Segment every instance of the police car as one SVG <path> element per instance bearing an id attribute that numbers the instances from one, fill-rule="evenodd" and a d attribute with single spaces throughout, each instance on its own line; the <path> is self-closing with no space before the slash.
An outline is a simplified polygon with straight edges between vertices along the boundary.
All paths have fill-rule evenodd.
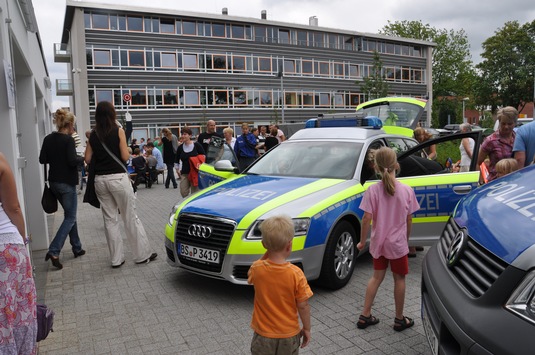
<path id="1" fill-rule="evenodd" d="M 354 270 L 362 213 L 359 207 L 363 194 L 370 184 L 377 182 L 366 168 L 366 157 L 369 150 L 387 146 L 397 150 L 403 172 L 413 171 L 400 179 L 413 188 L 422 208 L 414 215 L 411 243 L 415 245 L 430 245 L 434 243 L 459 199 L 478 186 L 479 175 L 474 162 L 469 173 L 447 173 L 440 164 L 421 158 L 424 148 L 430 145 L 451 142 L 458 147 L 461 137 L 471 137 L 479 143 L 480 135 L 474 132 L 448 136 L 419 145 L 414 139 L 406 135 L 387 132 L 401 127 L 384 127 L 380 129 L 356 127 L 355 119 L 351 127 L 324 127 L 334 125 L 330 118 L 317 118 L 312 126 L 298 131 L 286 141 L 271 149 L 243 172 L 239 172 L 229 159 L 221 159 L 228 151 L 222 143 L 214 157 L 209 147 L 210 163 L 201 166 L 200 180 L 211 174 L 215 181 L 225 175 L 225 180 L 210 184 L 198 193 L 183 200 L 172 209 L 165 231 L 165 245 L 169 264 L 200 274 L 241 284 L 247 284 L 247 273 L 250 265 L 265 252 L 258 227 L 262 221 L 272 215 L 287 214 L 293 219 L 295 230 L 293 251 L 288 260 L 302 268 L 307 278 L 332 289 L 342 288 L 349 280 Z M 427 162 L 434 163 L 439 169 L 425 170 Z"/>
<path id="2" fill-rule="evenodd" d="M 438 244 L 431 248 L 424 258 L 422 278 L 422 315 L 423 323 L 433 354 L 533 354 L 535 350 L 535 225 L 535 166 L 530 166 L 485 185 L 462 199 L 459 203 L 443 231 Z"/>

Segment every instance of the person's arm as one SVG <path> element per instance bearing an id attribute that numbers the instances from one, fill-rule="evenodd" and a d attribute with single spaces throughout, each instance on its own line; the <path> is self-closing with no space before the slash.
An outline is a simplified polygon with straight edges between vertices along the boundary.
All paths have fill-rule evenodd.
<path id="1" fill-rule="evenodd" d="M 372 218 L 372 214 L 368 212 L 365 212 L 362 219 L 361 232 L 360 241 L 357 245 L 357 249 L 360 250 L 364 249 L 366 242 Z"/>
<path id="2" fill-rule="evenodd" d="M 407 227 L 407 241 L 409 241 L 410 233 L 411 235 L 412 225 L 412 214 L 408 214 L 407 217 L 406 221 Z"/>
<path id="3" fill-rule="evenodd" d="M 436 150 L 436 146 L 434 143 L 433 145 L 429 146 L 429 150 L 428 159 L 432 160 L 436 159 L 437 155 Z"/>
<path id="4" fill-rule="evenodd" d="M 91 162 L 93 152 L 92 151 L 92 147 L 88 139 L 85 151 L 84 158 L 86 164 L 90 164 Z"/>
<path id="5" fill-rule="evenodd" d="M 130 154 L 128 150 L 128 144 L 127 146 L 125 131 L 121 128 L 118 129 L 119 141 L 119 146 L 121 158 L 122 162 L 126 162 L 130 160 Z"/>
<path id="6" fill-rule="evenodd" d="M 470 138 L 463 138 L 462 140 L 462 144 L 469 158 L 472 159 L 472 153 L 473 153 L 471 149 L 469 139 L 472 139 Z"/>
<path id="7" fill-rule="evenodd" d="M 24 219 L 18 198 L 15 180 L 13 173 L 3 153 L 0 153 L 0 201 L 6 214 L 14 225 L 15 225 L 23 239 L 26 238 L 25 224 Z"/>
<path id="8" fill-rule="evenodd" d="M 301 348 L 305 347 L 309 344 L 311 337 L 311 326 L 310 311 L 310 307 L 307 300 L 297 303 L 298 312 L 303 326 L 302 325 L 301 335 L 302 339 Z"/>
<path id="9" fill-rule="evenodd" d="M 518 167 L 519 169 L 524 167 L 525 166 L 526 158 L 526 152 L 524 151 L 517 151 L 515 152 L 514 153 L 514 157 L 518 164 Z"/>

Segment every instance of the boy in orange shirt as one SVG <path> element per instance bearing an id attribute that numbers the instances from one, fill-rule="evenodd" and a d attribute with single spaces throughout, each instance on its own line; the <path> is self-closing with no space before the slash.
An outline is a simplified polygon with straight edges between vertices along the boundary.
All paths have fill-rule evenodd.
<path id="1" fill-rule="evenodd" d="M 255 332 L 251 345 L 251 354 L 298 354 L 299 347 L 303 348 L 308 345 L 311 335 L 310 307 L 307 301 L 313 294 L 301 269 L 285 260 L 291 253 L 294 234 L 294 226 L 292 220 L 287 216 L 274 216 L 263 221 L 260 227 L 262 235 L 262 244 L 268 250 L 260 259 L 254 262 L 248 273 L 248 283 L 254 285 L 255 290 L 254 307 L 251 326 Z M 299 322 L 299 317 L 303 325 L 301 329 Z M 303 340 L 300 346 L 301 336 Z"/>

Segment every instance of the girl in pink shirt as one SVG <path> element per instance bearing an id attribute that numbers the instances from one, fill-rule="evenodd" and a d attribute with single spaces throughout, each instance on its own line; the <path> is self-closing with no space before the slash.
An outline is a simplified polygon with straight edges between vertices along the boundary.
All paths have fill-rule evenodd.
<path id="1" fill-rule="evenodd" d="M 373 258 L 374 273 L 368 283 L 365 298 L 364 308 L 357 323 L 357 327 L 361 329 L 379 323 L 379 319 L 371 315 L 371 308 L 378 289 L 384 278 L 389 263 L 394 279 L 395 321 L 394 330 L 401 331 L 414 325 L 414 320 L 403 315 L 405 292 L 405 276 L 408 272 L 408 255 L 409 251 L 408 242 L 412 224 L 412 214 L 420 208 L 412 188 L 397 181 L 395 176 L 399 169 L 396 154 L 393 150 L 387 147 L 382 147 L 375 153 L 375 171 L 381 176 L 382 181 L 369 187 L 359 207 L 365 212 L 362 219 L 361 236 L 357 247 L 360 251 L 365 247 L 370 225 L 373 220 L 369 251 Z"/>

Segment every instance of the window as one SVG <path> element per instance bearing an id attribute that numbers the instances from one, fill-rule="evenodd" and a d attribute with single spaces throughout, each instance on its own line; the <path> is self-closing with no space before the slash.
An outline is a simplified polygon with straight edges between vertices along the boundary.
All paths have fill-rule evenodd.
<path id="1" fill-rule="evenodd" d="M 266 107 L 271 107 L 273 102 L 272 92 L 270 91 L 260 91 L 260 105 Z"/>
<path id="2" fill-rule="evenodd" d="M 184 54 L 183 57 L 183 68 L 186 69 L 198 69 L 198 64 L 197 55 L 195 54 Z"/>
<path id="3" fill-rule="evenodd" d="M 117 15 L 110 15 L 110 29 L 113 30 L 117 30 L 118 28 L 118 23 L 117 25 L 118 18 L 117 20 Z"/>
<path id="4" fill-rule="evenodd" d="M 307 31 L 298 30 L 297 33 L 297 45 L 302 46 L 307 46 L 308 44 L 308 35 Z"/>
<path id="5" fill-rule="evenodd" d="M 91 28 L 91 14 L 87 13 L 84 13 L 84 26 L 86 29 Z"/>
<path id="6" fill-rule="evenodd" d="M 227 68 L 227 66 L 226 55 L 213 55 L 212 58 L 212 68 L 215 70 L 226 70 Z"/>
<path id="7" fill-rule="evenodd" d="M 215 37 L 226 37 L 225 29 L 225 25 L 220 23 L 213 23 L 212 26 L 212 36 Z"/>
<path id="8" fill-rule="evenodd" d="M 279 30 L 279 43 L 288 44 L 290 43 L 290 32 L 287 30 Z"/>
<path id="9" fill-rule="evenodd" d="M 303 106 L 314 106 L 314 97 L 313 93 L 307 92 L 303 92 Z"/>
<path id="10" fill-rule="evenodd" d="M 245 27 L 242 25 L 237 25 L 233 24 L 231 28 L 232 30 L 232 38 L 237 39 L 245 39 Z"/>
<path id="11" fill-rule="evenodd" d="M 168 105 L 177 106 L 178 104 L 178 90 L 164 90 L 163 99 L 163 105 Z"/>
<path id="12" fill-rule="evenodd" d="M 340 76 L 338 77 L 344 76 L 344 64 L 342 63 L 333 63 L 333 71 L 335 76 Z"/>
<path id="13" fill-rule="evenodd" d="M 143 18 L 141 17 L 136 17 L 128 16 L 127 19 L 127 23 L 128 31 L 137 31 L 142 32 L 143 30 Z"/>
<path id="14" fill-rule="evenodd" d="M 92 14 L 92 24 L 93 24 L 92 28 L 95 29 L 109 29 L 109 20 L 108 15 L 102 14 Z"/>
<path id="15" fill-rule="evenodd" d="M 163 33 L 168 33 L 175 34 L 175 20 L 173 19 L 160 19 L 160 32 Z"/>
<path id="16" fill-rule="evenodd" d="M 296 73 L 296 69 L 295 60 L 284 60 L 284 73 L 292 73 L 292 74 Z"/>
<path id="17" fill-rule="evenodd" d="M 338 47 L 338 36 L 334 34 L 329 34 L 328 37 L 329 44 L 329 48 L 333 49 L 337 49 Z"/>
<path id="18" fill-rule="evenodd" d="M 295 92 L 285 92 L 284 94 L 285 100 L 284 104 L 286 105 L 284 106 L 294 106 L 294 107 L 299 105 L 299 102 L 297 98 L 297 93 Z"/>
<path id="19" fill-rule="evenodd" d="M 133 67 L 145 67 L 144 55 L 144 51 L 129 51 L 128 54 L 129 55 L 128 60 L 129 58 L 128 66 Z"/>
<path id="20" fill-rule="evenodd" d="M 386 80 L 390 80 L 394 81 L 396 79 L 395 76 L 395 68 L 393 67 L 385 67 L 385 70 Z"/>
<path id="21" fill-rule="evenodd" d="M 402 80 L 405 81 L 410 81 L 410 69 L 408 68 L 402 68 Z"/>
<path id="22" fill-rule="evenodd" d="M 422 70 L 420 69 L 414 69 L 413 72 L 413 82 L 420 83 L 422 83 Z"/>
<path id="23" fill-rule="evenodd" d="M 337 93 L 333 95 L 333 105 L 336 107 L 344 107 L 345 105 L 344 94 L 340 93 Z"/>
<path id="24" fill-rule="evenodd" d="M 109 66 L 111 65 L 110 58 L 110 50 L 94 50 L 94 65 L 97 66 Z"/>
<path id="25" fill-rule="evenodd" d="M 325 76 L 329 76 L 330 74 L 330 67 L 329 62 L 319 62 L 319 75 Z"/>
<path id="26" fill-rule="evenodd" d="M 113 94 L 112 90 L 96 90 L 96 104 L 103 101 L 113 102 Z"/>
<path id="27" fill-rule="evenodd" d="M 146 91 L 144 90 L 131 90 L 131 95 L 132 99 L 131 104 L 133 106 L 146 106 L 147 102 Z"/>
<path id="28" fill-rule="evenodd" d="M 317 100 L 316 105 L 318 106 L 329 107 L 330 105 L 330 95 L 327 93 L 317 93 L 316 96 Z"/>
<path id="29" fill-rule="evenodd" d="M 314 73 L 312 60 L 302 60 L 302 73 L 304 74 L 313 75 Z"/>
<path id="30" fill-rule="evenodd" d="M 234 91 L 233 95 L 234 99 L 234 105 L 237 106 L 243 106 L 247 105 L 247 91 Z"/>
<path id="31" fill-rule="evenodd" d="M 241 56 L 233 56 L 232 61 L 232 69 L 235 71 L 245 71 L 246 69 L 246 61 L 245 57 Z"/>
<path id="32" fill-rule="evenodd" d="M 126 17 L 124 16 L 119 16 L 118 19 L 119 26 L 119 30 L 124 31 L 126 31 Z"/>
<path id="33" fill-rule="evenodd" d="M 200 104 L 199 95 L 199 91 L 197 90 L 185 90 L 184 101 L 184 105 L 189 107 L 194 106 L 199 106 Z"/>
<path id="34" fill-rule="evenodd" d="M 258 68 L 257 70 L 261 72 L 271 72 L 272 70 L 272 63 L 271 58 L 259 57 L 258 60 Z"/>
<path id="35" fill-rule="evenodd" d="M 361 96 L 360 94 L 350 93 L 349 96 L 349 105 L 347 105 L 352 107 L 355 106 L 355 107 L 359 105 L 362 101 L 361 100 Z"/>
<path id="36" fill-rule="evenodd" d="M 353 79 L 359 77 L 359 69 L 358 65 L 349 65 L 349 77 Z"/>
<path id="37" fill-rule="evenodd" d="M 217 105 L 228 105 L 228 91 L 224 90 L 226 91 L 214 91 L 214 104 Z"/>
<path id="38" fill-rule="evenodd" d="M 176 57 L 176 53 L 161 53 L 161 67 L 170 68 L 171 68 L 175 69 L 177 66 Z"/>
<path id="39" fill-rule="evenodd" d="M 324 47 L 324 37 L 323 33 L 313 33 L 314 39 L 314 47 L 320 47 L 320 48 Z"/>
<path id="40" fill-rule="evenodd" d="M 266 42 L 266 27 L 264 26 L 255 26 L 254 29 L 254 40 L 258 42 Z"/>
<path id="41" fill-rule="evenodd" d="M 346 50 L 354 50 L 354 44 L 353 37 L 345 37 L 344 48 Z"/>
<path id="42" fill-rule="evenodd" d="M 183 21 L 183 25 L 182 32 L 184 35 L 196 35 L 196 22 L 194 21 Z"/>

